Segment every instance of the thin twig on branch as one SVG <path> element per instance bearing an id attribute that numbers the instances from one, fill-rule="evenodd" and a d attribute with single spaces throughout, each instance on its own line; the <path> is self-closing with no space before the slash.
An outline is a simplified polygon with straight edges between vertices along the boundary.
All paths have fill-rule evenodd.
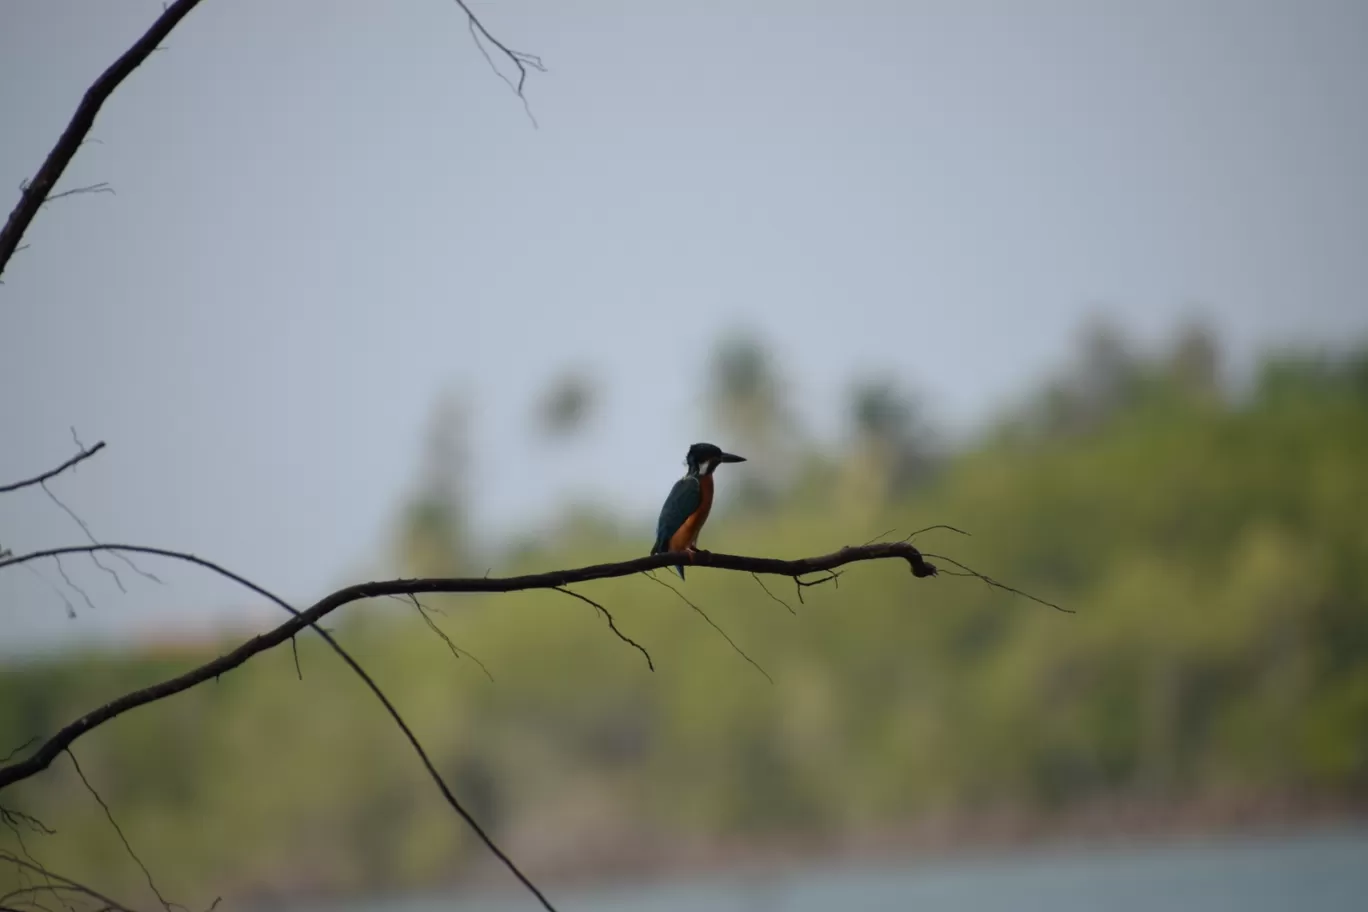
<path id="1" fill-rule="evenodd" d="M 135 851 L 105 800 L 90 782 L 81 768 L 74 753 L 68 748 L 67 754 L 77 775 L 88 792 L 101 807 L 107 819 L 117 834 L 127 853 L 142 871 L 149 887 L 166 912 L 172 912 L 176 908 L 185 909 L 185 907 L 167 901 L 155 883 L 150 870 Z"/>
<path id="2" fill-rule="evenodd" d="M 563 587 L 557 586 L 554 590 L 580 600 L 592 606 L 604 617 L 611 632 L 621 641 L 634 648 L 642 654 L 650 671 L 654 671 L 654 666 L 652 658 L 647 650 L 639 643 L 622 632 L 616 625 L 615 618 L 605 607 L 598 602 L 582 594 Z"/>
<path id="3" fill-rule="evenodd" d="M 536 119 L 532 114 L 528 100 L 523 92 L 530 67 L 540 72 L 546 72 L 546 67 L 539 56 L 512 49 L 493 36 L 473 12 L 464 0 L 454 0 L 468 18 L 468 25 L 473 41 L 495 74 L 504 81 L 523 103 L 524 110 L 535 129 L 538 125 Z M 516 84 L 499 69 L 481 40 L 481 36 L 515 64 L 519 74 Z"/>
<path id="4" fill-rule="evenodd" d="M 53 194 L 47 197 L 44 202 L 48 203 L 71 196 L 87 194 L 103 193 L 116 194 L 113 188 L 109 186 L 108 182 L 101 182 L 96 184 L 71 189 Z"/>
<path id="5" fill-rule="evenodd" d="M 773 678 L 755 660 L 739 647 L 726 631 L 716 624 L 704 610 L 686 596 L 677 588 L 669 583 L 658 578 L 653 574 L 647 574 L 648 578 L 670 590 L 683 601 L 723 638 L 737 655 L 751 665 L 773 685 Z"/>
<path id="6" fill-rule="evenodd" d="M 40 864 L 24 859 L 5 849 L 0 849 L 0 861 L 4 861 L 20 869 L 28 870 L 41 876 L 59 882 L 61 888 L 88 896 L 105 904 L 105 908 L 119 912 L 133 912 L 128 907 L 76 881 L 54 872 Z"/>

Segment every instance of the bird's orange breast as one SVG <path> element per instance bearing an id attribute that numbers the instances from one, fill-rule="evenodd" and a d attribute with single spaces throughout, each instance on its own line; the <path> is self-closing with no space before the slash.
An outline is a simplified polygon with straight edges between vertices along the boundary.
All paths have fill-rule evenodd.
<path id="1" fill-rule="evenodd" d="M 671 551 L 681 551 L 696 547 L 698 535 L 707 519 L 713 502 L 714 484 L 711 474 L 700 476 L 701 502 L 696 511 L 687 518 L 670 538 L 669 547 Z"/>

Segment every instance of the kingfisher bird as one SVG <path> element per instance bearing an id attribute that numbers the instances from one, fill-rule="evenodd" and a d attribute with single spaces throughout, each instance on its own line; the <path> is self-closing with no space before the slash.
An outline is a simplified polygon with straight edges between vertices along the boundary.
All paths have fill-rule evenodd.
<path id="1" fill-rule="evenodd" d="M 747 461 L 743 457 L 725 452 L 715 445 L 708 443 L 694 443 L 686 455 L 687 473 L 674 484 L 662 508 L 658 521 L 656 539 L 650 554 L 684 551 L 692 555 L 696 548 L 698 536 L 709 515 L 713 501 L 714 489 L 713 471 L 722 463 L 737 463 Z M 675 571 L 684 579 L 684 567 L 676 564 Z"/>

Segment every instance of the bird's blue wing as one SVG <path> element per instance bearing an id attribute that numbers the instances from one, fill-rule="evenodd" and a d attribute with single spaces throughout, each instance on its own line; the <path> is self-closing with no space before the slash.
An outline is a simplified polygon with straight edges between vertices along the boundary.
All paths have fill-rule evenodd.
<path id="1" fill-rule="evenodd" d="M 652 549 L 651 554 L 669 551 L 669 538 L 677 531 L 687 518 L 697 510 L 702 502 L 702 490 L 698 478 L 691 476 L 685 476 L 675 483 L 662 508 L 658 521 L 655 545 Z"/>

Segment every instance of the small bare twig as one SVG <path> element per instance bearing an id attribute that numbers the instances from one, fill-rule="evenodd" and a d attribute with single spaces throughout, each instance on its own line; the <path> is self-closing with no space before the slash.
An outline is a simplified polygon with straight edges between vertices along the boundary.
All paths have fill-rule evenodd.
<path id="1" fill-rule="evenodd" d="M 775 595 L 765 584 L 758 574 L 752 573 L 751 575 L 756 582 L 769 597 L 787 609 L 790 614 L 796 615 L 795 610 L 785 601 Z"/>
<path id="2" fill-rule="evenodd" d="M 49 195 L 43 202 L 46 204 L 64 198 L 76 195 L 100 193 L 108 193 L 116 196 L 114 189 L 109 186 L 108 182 L 101 182 L 96 184 L 71 189 Z"/>
<path id="3" fill-rule="evenodd" d="M 23 743 L 13 749 L 8 753 L 0 758 L 0 763 L 8 763 L 12 758 L 32 745 L 38 739 L 35 737 L 31 737 Z"/>
<path id="4" fill-rule="evenodd" d="M 956 527 L 946 524 L 935 524 L 915 531 L 906 536 L 902 541 L 909 542 L 917 536 L 935 530 L 947 530 L 968 537 L 972 537 L 970 533 Z"/>
<path id="5" fill-rule="evenodd" d="M 646 577 L 672 591 L 711 626 L 716 632 L 720 634 L 737 654 L 754 667 L 773 685 L 773 678 L 753 659 L 733 641 L 729 635 L 708 616 L 708 614 L 673 585 L 648 573 Z"/>
<path id="6" fill-rule="evenodd" d="M 68 619 L 73 619 L 77 617 L 74 606 L 63 590 L 41 573 L 32 564 L 28 564 L 24 567 L 56 594 L 63 601 Z M 11 556 L 8 552 L 0 551 L 0 559 Z"/>
<path id="7" fill-rule="evenodd" d="M 76 773 L 87 790 L 102 808 L 107 818 L 129 855 L 143 872 L 149 887 L 167 912 L 171 912 L 177 908 L 184 910 L 185 907 L 167 901 L 156 885 L 149 870 L 131 845 L 108 805 L 86 777 L 71 749 L 67 747 L 66 752 Z"/>
<path id="8" fill-rule="evenodd" d="M 797 596 L 800 603 L 805 605 L 805 600 L 803 594 L 804 589 L 832 582 L 839 588 L 839 579 L 840 573 L 837 571 L 828 571 L 826 575 L 814 580 L 807 581 L 795 576 L 793 579 Z"/>
<path id="9" fill-rule="evenodd" d="M 56 831 L 50 828 L 39 819 L 17 809 L 0 806 L 0 820 L 12 828 L 23 826 L 36 833 L 44 835 L 56 835 Z"/>
<path id="10" fill-rule="evenodd" d="M 618 639 L 631 646 L 641 653 L 646 660 L 649 670 L 654 671 L 653 661 L 648 651 L 641 645 L 633 639 L 620 631 L 615 622 L 613 615 L 602 605 L 591 598 L 562 586 L 556 586 L 553 590 L 575 598 L 587 603 L 594 607 L 605 619 L 610 630 Z"/>
<path id="11" fill-rule="evenodd" d="M 86 895 L 103 903 L 106 909 L 116 912 L 134 912 L 130 908 L 76 881 L 56 873 L 37 863 L 20 857 L 5 849 L 0 849 L 0 858 L 20 869 L 29 871 L 58 882 L 62 888 Z"/>
<path id="12" fill-rule="evenodd" d="M 522 102 L 525 112 L 535 129 L 538 125 L 524 92 L 529 67 L 540 72 L 546 72 L 546 67 L 539 56 L 511 49 L 492 35 L 463 0 L 454 0 L 466 15 L 472 39 L 491 68 L 510 88 Z M 516 66 L 519 75 L 516 84 L 499 69 L 482 41 L 481 36 L 496 48 Z"/>
<path id="13" fill-rule="evenodd" d="M 471 653 L 457 646 L 447 633 L 441 628 L 431 616 L 429 612 L 436 609 L 430 609 L 422 604 L 416 595 L 409 594 L 409 598 L 428 627 L 442 639 L 453 656 L 459 659 L 463 657 L 470 659 L 479 667 L 491 683 L 495 682 L 494 678 L 484 663 Z"/>
<path id="14" fill-rule="evenodd" d="M 40 486 L 50 499 L 72 519 L 81 529 L 92 544 L 100 544 L 99 540 L 94 536 L 86 522 L 51 491 L 45 482 L 41 482 Z M 155 575 L 143 570 L 135 565 L 126 555 L 116 551 L 114 555 L 137 573 L 155 583 L 162 584 L 162 580 Z M 117 572 L 99 562 L 93 551 L 91 556 L 94 563 L 113 578 L 121 592 L 126 594 L 127 590 Z"/>
<path id="15" fill-rule="evenodd" d="M 68 587 L 76 591 L 82 598 L 91 612 L 95 611 L 95 607 L 88 594 L 80 587 L 73 582 L 67 573 L 61 561 L 60 557 L 55 557 L 54 561 L 57 567 L 59 574 Z M 77 617 L 74 609 L 69 600 L 62 596 L 66 602 L 69 617 Z"/>
<path id="16" fill-rule="evenodd" d="M 976 578 L 986 583 L 989 587 L 1012 593 L 1023 597 L 1029 600 L 1064 613 L 1073 614 L 1077 612 L 1073 609 L 1065 608 L 1055 603 L 1045 600 L 1003 583 L 987 575 L 972 569 L 956 560 L 940 555 L 927 554 L 926 556 L 935 558 L 953 565 L 959 569 L 958 571 L 950 570 L 939 571 L 949 575 Z"/>

